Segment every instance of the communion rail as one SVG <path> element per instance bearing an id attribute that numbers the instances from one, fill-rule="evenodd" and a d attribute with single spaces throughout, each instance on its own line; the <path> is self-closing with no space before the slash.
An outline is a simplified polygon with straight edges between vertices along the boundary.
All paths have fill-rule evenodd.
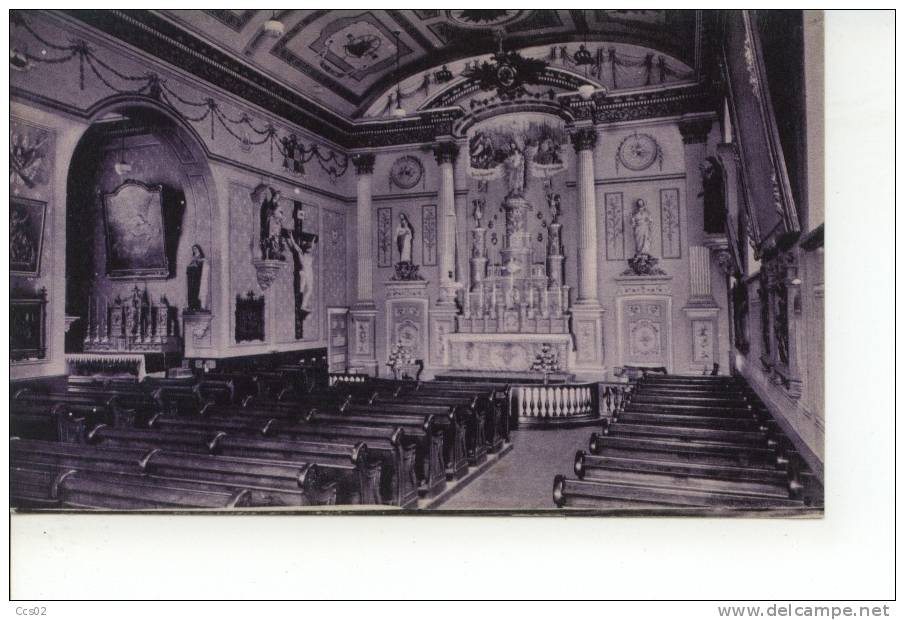
<path id="1" fill-rule="evenodd" d="M 548 426 L 593 424 L 602 417 L 612 417 L 614 413 L 622 410 L 628 402 L 633 384 L 625 383 L 594 382 L 582 384 L 516 385 L 510 389 L 510 410 L 517 415 L 519 427 L 525 428 Z"/>

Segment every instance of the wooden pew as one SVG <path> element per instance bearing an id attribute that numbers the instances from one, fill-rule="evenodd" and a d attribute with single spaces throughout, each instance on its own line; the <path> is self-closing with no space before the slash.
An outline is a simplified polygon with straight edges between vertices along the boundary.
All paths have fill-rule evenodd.
<path id="1" fill-rule="evenodd" d="M 220 372 L 206 372 L 200 376 L 200 381 L 207 381 L 228 382 L 232 384 L 233 390 L 233 398 L 231 402 L 241 404 L 247 397 L 258 395 L 257 377 L 252 373 L 242 373 Z"/>
<path id="2" fill-rule="evenodd" d="M 185 509 L 227 509 L 251 506 L 251 493 L 246 489 L 231 492 L 218 485 L 206 485 L 199 483 L 190 486 L 177 481 L 140 476 L 70 469 L 61 472 L 56 468 L 31 465 L 10 467 L 10 486 L 11 500 L 21 504 L 63 508 L 114 510 Z"/>
<path id="3" fill-rule="evenodd" d="M 198 454 L 213 454 L 262 460 L 273 460 L 316 464 L 329 479 L 337 481 L 338 488 L 338 502 L 347 503 L 380 504 L 380 462 L 370 463 L 367 445 L 361 443 L 353 444 L 337 442 L 325 443 L 274 440 L 230 435 L 223 432 L 173 432 L 132 429 L 117 429 L 104 425 L 99 425 L 88 433 L 88 443 L 96 445 L 107 445 L 115 447 L 131 447 L 160 448 L 165 450 Z"/>
<path id="4" fill-rule="evenodd" d="M 554 480 L 553 499 L 557 507 L 611 508 L 642 507 L 661 508 L 665 506 L 692 508 L 761 509 L 783 508 L 795 510 L 803 507 L 801 501 L 752 493 L 731 493 L 649 485 L 634 485 L 588 480 L 572 480 L 558 474 Z"/>
<path id="5" fill-rule="evenodd" d="M 321 425 L 263 416 L 231 415 L 227 417 L 204 417 L 188 418 L 168 416 L 159 416 L 151 421 L 150 427 L 157 430 L 172 431 L 221 432 L 253 437 L 264 437 L 285 440 L 332 443 L 338 441 L 344 443 L 365 443 L 372 457 L 380 458 L 382 467 L 381 495 L 386 503 L 409 508 L 418 500 L 418 483 L 415 471 L 416 447 L 413 441 L 408 441 L 401 427 L 389 428 L 357 426 L 341 426 Z"/>
<path id="6" fill-rule="evenodd" d="M 10 440 L 10 459 L 17 465 L 33 465 L 146 477 L 171 480 L 189 488 L 205 488 L 197 485 L 218 485 L 232 492 L 247 489 L 251 492 L 251 506 L 297 506 L 326 505 L 335 503 L 335 484 L 323 482 L 316 466 L 312 464 L 298 464 L 214 456 L 186 454 L 161 450 L 130 449 L 64 444 L 42 441 Z"/>
<path id="7" fill-rule="evenodd" d="M 492 427 L 494 423 L 486 421 L 492 413 L 489 400 L 474 395 L 452 396 L 431 395 L 427 396 L 411 392 L 407 392 L 392 398 L 378 394 L 369 405 L 364 406 L 388 408 L 394 411 L 439 412 L 444 409 L 461 410 L 458 415 L 465 421 L 464 432 L 460 435 L 459 442 L 464 441 L 464 454 L 469 465 L 477 465 L 484 461 L 492 445 L 488 433 L 488 427 Z M 456 456 L 449 453 L 449 443 L 447 443 L 447 465 L 455 461 Z M 344 411 L 356 409 L 355 404 L 343 408 Z"/>
<path id="8" fill-rule="evenodd" d="M 124 410 L 113 396 L 105 395 L 70 395 L 65 393 L 45 394 L 23 390 L 16 393 L 11 401 L 11 407 L 19 405 L 33 405 L 47 407 L 49 411 L 59 404 L 85 418 L 88 424 L 108 423 L 118 427 L 126 427 L 135 424 L 134 410 Z M 77 441 L 79 434 L 66 435 L 67 439 L 60 436 L 60 440 Z"/>
<path id="9" fill-rule="evenodd" d="M 309 424 L 340 427 L 347 426 L 362 426 L 391 428 L 402 427 L 406 436 L 416 442 L 416 471 L 419 481 L 419 494 L 424 495 L 437 493 L 445 487 L 447 469 L 444 458 L 444 439 L 447 427 L 452 424 L 450 417 L 419 414 L 397 414 L 385 412 L 378 414 L 371 413 L 358 415 L 336 411 L 323 411 L 314 409 L 304 418 Z"/>
<path id="10" fill-rule="evenodd" d="M 350 404 L 339 410 L 342 416 L 357 416 L 374 420 L 389 416 L 409 415 L 420 416 L 432 415 L 437 420 L 445 420 L 443 428 L 444 436 L 443 443 L 444 451 L 445 475 L 447 479 L 459 478 L 466 473 L 469 463 L 469 453 L 473 454 L 485 446 L 482 442 L 477 449 L 475 443 L 481 439 L 468 431 L 476 425 L 473 412 L 465 407 L 454 403 L 434 404 L 394 400 L 387 402 L 380 401 L 370 405 Z"/>

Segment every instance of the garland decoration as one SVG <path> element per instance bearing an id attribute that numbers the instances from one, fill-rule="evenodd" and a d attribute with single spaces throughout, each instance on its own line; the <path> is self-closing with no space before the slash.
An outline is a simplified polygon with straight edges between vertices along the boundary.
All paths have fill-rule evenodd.
<path id="1" fill-rule="evenodd" d="M 284 159 L 284 167 L 290 160 L 305 163 L 315 160 L 333 183 L 348 171 L 349 157 L 314 143 L 307 147 L 293 132 L 280 139 L 273 122 L 268 122 L 262 127 L 255 126 L 250 116 L 244 112 L 237 118 L 231 118 L 213 97 L 195 101 L 181 96 L 156 73 L 148 72 L 141 75 L 129 75 L 119 71 L 99 57 L 94 49 L 84 40 L 74 39 L 65 45 L 52 42 L 40 35 L 29 23 L 21 11 L 11 11 L 10 18 L 13 26 L 21 28 L 45 48 L 37 55 L 21 50 L 11 50 L 11 61 L 14 56 L 23 70 L 38 64 L 62 64 L 78 58 L 80 90 L 85 90 L 86 66 L 102 85 L 113 92 L 123 95 L 144 95 L 164 102 L 181 118 L 192 123 L 209 122 L 210 139 L 215 140 L 215 129 L 218 124 L 232 137 L 241 143 L 243 150 L 269 143 L 272 162 L 274 147 Z M 128 83 L 128 87 L 116 86 L 117 81 Z M 63 55 L 49 55 L 46 50 L 50 50 Z"/>

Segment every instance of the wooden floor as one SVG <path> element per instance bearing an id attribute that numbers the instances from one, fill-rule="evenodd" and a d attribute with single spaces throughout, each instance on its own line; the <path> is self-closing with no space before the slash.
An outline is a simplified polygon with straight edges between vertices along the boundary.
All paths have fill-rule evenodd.
<path id="1" fill-rule="evenodd" d="M 557 510 L 552 499 L 552 482 L 554 474 L 573 471 L 575 451 L 586 448 L 589 431 L 586 427 L 577 429 L 517 430 L 512 433 L 513 450 L 465 486 L 449 500 L 434 508 L 444 510 Z"/>

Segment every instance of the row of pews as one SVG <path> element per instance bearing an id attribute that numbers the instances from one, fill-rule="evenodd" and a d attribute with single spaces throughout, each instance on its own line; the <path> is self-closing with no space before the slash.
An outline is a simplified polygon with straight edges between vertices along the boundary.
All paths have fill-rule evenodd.
<path id="1" fill-rule="evenodd" d="M 64 391 L 21 389 L 10 397 L 11 502 L 14 506 L 119 509 L 160 509 L 302 506 L 348 504 L 416 507 L 418 499 L 441 494 L 448 482 L 464 476 L 510 442 L 506 385 L 415 382 L 371 379 L 319 387 L 293 366 L 246 374 L 208 374 L 199 379 L 89 380 L 72 378 Z"/>
<path id="2" fill-rule="evenodd" d="M 798 514 L 820 513 L 823 503 L 822 485 L 743 379 L 731 377 L 648 375 L 640 379 L 628 402 L 603 422 L 600 432 L 592 433 L 587 451 L 578 451 L 574 461 L 575 478 L 558 475 L 554 478 L 553 499 L 557 507 L 578 507 L 605 510 L 651 510 L 659 512 L 714 510 L 743 510 Z"/>

